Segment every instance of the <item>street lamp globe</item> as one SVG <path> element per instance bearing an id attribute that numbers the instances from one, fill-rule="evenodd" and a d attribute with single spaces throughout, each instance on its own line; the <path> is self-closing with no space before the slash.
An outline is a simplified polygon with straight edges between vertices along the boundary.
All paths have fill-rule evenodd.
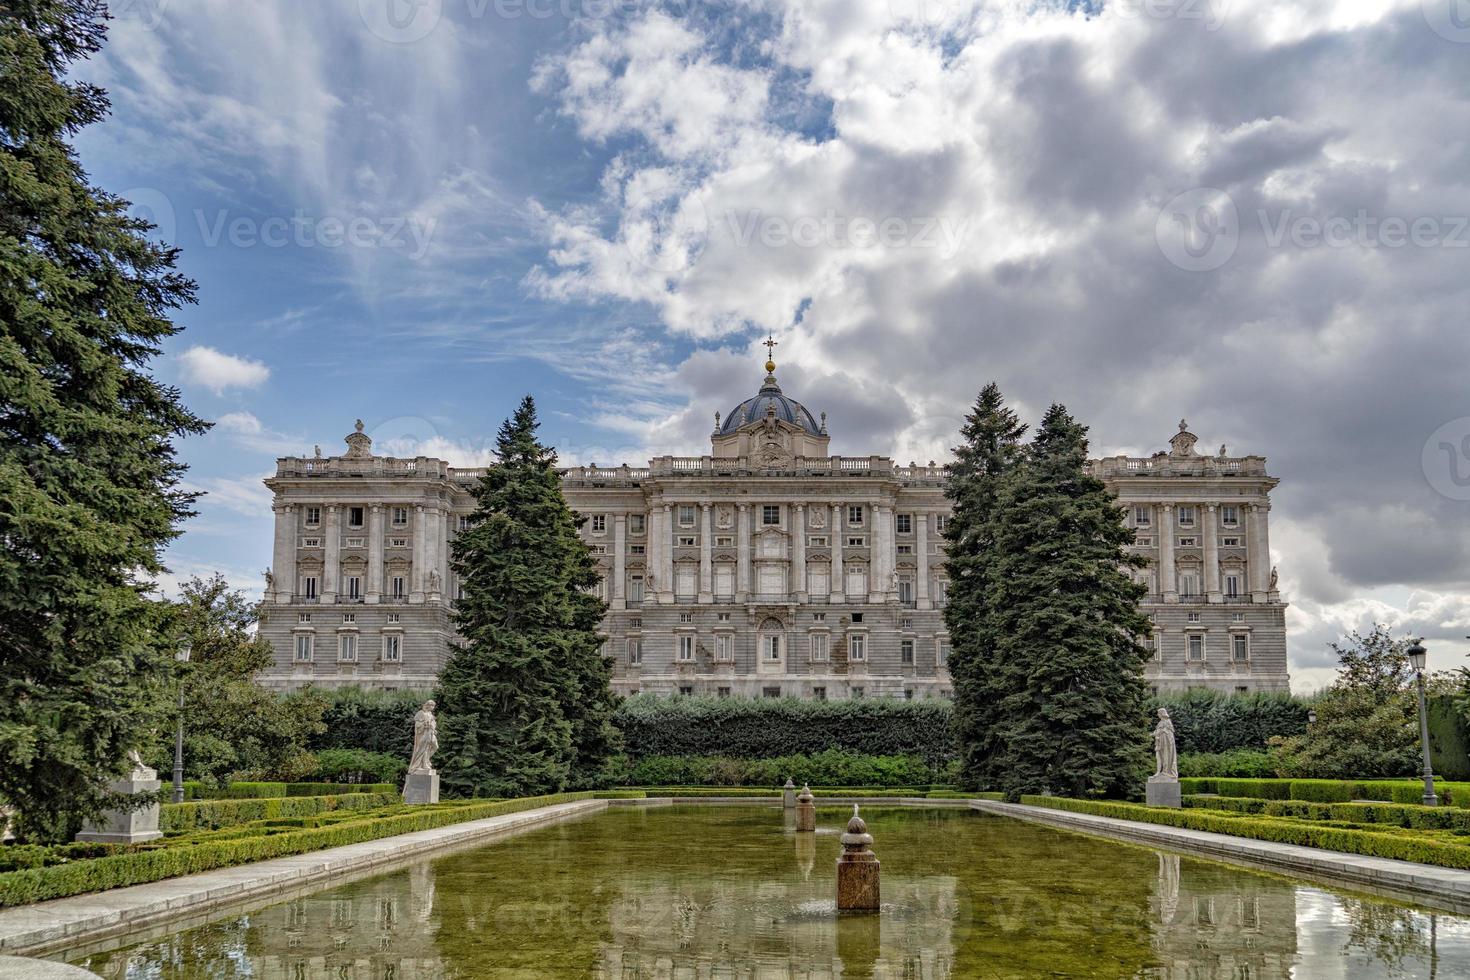
<path id="1" fill-rule="evenodd" d="M 1406 651 L 1411 663 L 1415 670 L 1421 672 L 1425 669 L 1427 658 L 1427 651 L 1420 641 L 1416 640 Z"/>
<path id="2" fill-rule="evenodd" d="M 189 663 L 192 652 L 192 641 L 186 637 L 180 643 L 176 651 L 175 658 L 179 663 Z"/>

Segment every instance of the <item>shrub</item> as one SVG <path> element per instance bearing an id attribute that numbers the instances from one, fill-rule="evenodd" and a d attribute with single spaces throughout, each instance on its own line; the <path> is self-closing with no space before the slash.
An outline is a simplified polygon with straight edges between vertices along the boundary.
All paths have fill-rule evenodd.
<path id="1" fill-rule="evenodd" d="M 1244 780 L 1217 778 L 1181 778 L 1181 791 L 1186 794 L 1218 794 L 1222 796 L 1280 800 L 1293 799 L 1320 802 L 1342 802 L 1362 800 L 1392 802 L 1412 805 L 1422 803 L 1423 783 L 1418 780 L 1296 780 L 1274 779 Z M 1436 781 L 1436 791 L 1442 805 L 1470 807 L 1470 784 Z"/>
<path id="2" fill-rule="evenodd" d="M 1168 708 L 1175 728 L 1179 753 L 1225 753 L 1235 749 L 1264 750 L 1272 736 L 1295 736 L 1306 730 L 1307 702 L 1285 693 L 1264 693 L 1235 695 L 1201 689 L 1157 696 L 1150 708 Z"/>
<path id="3" fill-rule="evenodd" d="M 325 692 L 330 702 L 322 718 L 326 730 L 308 739 L 308 747 L 319 755 L 324 749 L 352 749 L 386 754 L 406 760 L 411 757 L 413 736 L 413 717 L 420 705 L 431 694 L 420 691 L 398 691 L 392 692 L 354 687 L 344 687 Z"/>
<path id="4" fill-rule="evenodd" d="M 872 756 L 829 750 L 809 755 L 791 755 L 774 758 L 739 759 L 726 757 L 652 756 L 633 761 L 623 760 L 619 767 L 621 782 L 635 786 L 719 786 L 780 787 L 789 777 L 796 782 L 822 786 L 923 787 L 950 781 L 953 769 L 947 766 L 936 769 L 917 756 Z"/>
<path id="5" fill-rule="evenodd" d="M 221 828 L 259 820 L 311 816 L 338 810 L 358 811 L 391 805 L 401 801 L 397 793 L 356 793 L 335 795 L 280 798 L 211 800 L 164 805 L 161 809 L 159 827 L 166 832 L 174 832 Z"/>
<path id="6" fill-rule="evenodd" d="M 1290 799 L 1290 782 L 1285 780 L 1257 779 L 1237 779 L 1221 778 L 1213 781 L 1215 787 L 1213 791 L 1225 796 L 1238 796 L 1268 799 Z"/>
<path id="7" fill-rule="evenodd" d="M 811 756 L 832 750 L 867 756 L 917 756 L 933 767 L 956 757 L 951 703 L 941 699 L 916 700 L 870 699 L 834 701 L 807 701 L 798 699 L 676 698 L 638 695 L 621 702 L 613 721 L 623 733 L 625 752 L 633 760 L 654 756 L 715 756 L 745 759 L 768 759 L 794 755 Z"/>
<path id="8" fill-rule="evenodd" d="M 1179 758 L 1179 770 L 1181 777 L 1206 777 L 1269 778 L 1275 776 L 1275 771 L 1269 756 L 1266 752 L 1252 749 L 1233 749 L 1220 753 L 1182 753 Z"/>
<path id="9" fill-rule="evenodd" d="M 185 781 L 185 800 L 257 799 L 354 793 L 383 793 L 394 792 L 398 787 L 396 783 L 374 783 L 352 784 L 324 783 L 244 782 L 237 782 L 224 786 L 215 786 L 195 781 Z"/>
<path id="10" fill-rule="evenodd" d="M 357 749 L 323 749 L 317 753 L 317 767 L 315 775 L 325 781 L 344 783 L 400 783 L 407 768 L 407 760 L 394 755 Z"/>

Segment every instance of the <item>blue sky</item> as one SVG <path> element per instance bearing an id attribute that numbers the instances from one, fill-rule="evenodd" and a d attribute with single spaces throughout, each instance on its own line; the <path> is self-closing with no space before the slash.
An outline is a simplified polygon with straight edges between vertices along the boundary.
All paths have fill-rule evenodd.
<path id="1" fill-rule="evenodd" d="M 1283 481 L 1272 516 L 1273 546 L 1291 608 L 1293 669 L 1304 687 L 1329 677 L 1326 640 L 1379 619 L 1425 635 L 1455 663 L 1470 629 L 1470 479 L 1470 413 L 1463 376 L 1470 203 L 1470 35 L 1445 1 L 1154 0 L 1091 7 L 964 0 L 295 0 L 119 0 L 109 48 L 79 73 L 111 90 L 115 116 L 81 135 L 78 150 L 96 180 L 153 215 L 201 291 L 156 371 L 219 426 L 182 448 L 206 501 L 169 556 L 175 577 L 218 569 L 254 592 L 270 559 L 269 497 L 260 483 L 280 454 L 336 450 L 359 416 L 382 449 L 476 461 L 520 395 L 536 394 L 548 436 L 570 461 L 640 461 L 652 453 L 702 451 L 714 417 L 758 386 L 765 333 L 776 333 L 784 387 L 829 418 L 836 452 L 942 459 L 974 391 L 995 378 L 1031 420 L 1058 399 L 1091 425 L 1097 454 L 1157 451 L 1183 415 L 1206 444 L 1265 455 Z"/>

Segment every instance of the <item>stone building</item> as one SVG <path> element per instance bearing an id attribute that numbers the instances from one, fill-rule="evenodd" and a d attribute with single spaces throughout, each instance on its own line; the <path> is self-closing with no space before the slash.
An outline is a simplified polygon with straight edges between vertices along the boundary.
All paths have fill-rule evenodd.
<path id="1" fill-rule="evenodd" d="M 587 519 L 583 531 L 603 572 L 601 592 L 610 607 L 604 625 L 618 693 L 829 698 L 949 696 L 942 536 L 948 511 L 941 465 L 899 465 L 884 456 L 829 456 L 827 421 L 781 391 L 770 361 L 760 391 L 717 420 L 707 456 L 654 458 L 645 466 L 575 466 L 562 474 L 567 500 Z M 266 483 L 274 493 L 275 541 L 261 632 L 273 645 L 277 661 L 262 680 L 274 687 L 357 685 L 393 688 L 432 687 L 454 640 L 450 614 L 458 586 L 450 562 L 450 543 L 471 517 L 470 487 L 484 472 L 435 459 L 376 457 L 359 421 L 343 456 L 283 457 Z M 1262 457 L 1200 456 L 1183 424 L 1166 454 L 1098 460 L 1090 465 L 1118 493 L 1141 552 L 1154 559 L 1145 609 L 1157 623 L 1148 675 L 1158 690 L 1207 686 L 1232 692 L 1287 689 L 1284 612 L 1270 565 L 1267 524 L 1272 479 Z"/>

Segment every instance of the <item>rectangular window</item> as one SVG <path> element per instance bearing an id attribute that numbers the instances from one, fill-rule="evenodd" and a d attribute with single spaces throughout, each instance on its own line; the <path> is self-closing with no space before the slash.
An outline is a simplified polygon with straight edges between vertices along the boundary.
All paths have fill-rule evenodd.
<path id="1" fill-rule="evenodd" d="M 646 555 L 646 546 L 635 544 L 630 546 L 629 550 L 631 555 L 638 556 L 642 556 Z"/>
<path id="2" fill-rule="evenodd" d="M 471 519 L 470 515 L 460 515 L 457 520 L 457 526 L 459 531 L 462 532 L 469 530 L 471 523 Z"/>
<path id="3" fill-rule="evenodd" d="M 948 522 L 949 518 L 948 515 L 936 515 L 935 519 L 936 531 L 942 535 L 947 529 Z"/>
<path id="4" fill-rule="evenodd" d="M 304 633 L 296 635 L 295 646 L 295 661 L 302 663 L 310 663 L 313 659 L 314 635 Z"/>
<path id="5" fill-rule="evenodd" d="M 364 523 L 364 508 L 359 506 L 349 508 L 349 519 L 348 523 L 350 527 L 361 528 Z"/>
<path id="6" fill-rule="evenodd" d="M 1221 542 L 1223 547 L 1240 547 L 1240 537 L 1224 537 Z"/>
<path id="7" fill-rule="evenodd" d="M 634 514 L 628 516 L 628 521 L 629 533 L 637 535 L 641 535 L 645 533 L 645 515 L 639 514 Z"/>
<path id="8" fill-rule="evenodd" d="M 950 643 L 948 639 L 944 638 L 939 638 L 936 642 L 936 662 L 939 667 L 947 667 L 950 657 Z"/>
<path id="9" fill-rule="evenodd" d="M 1205 638 L 1203 634 L 1199 633 L 1190 633 L 1187 638 L 1187 657 L 1190 662 L 1202 662 L 1205 658 Z"/>
<path id="10" fill-rule="evenodd" d="M 312 613 L 298 613 L 298 623 L 309 624 L 312 620 Z"/>
<path id="11" fill-rule="evenodd" d="M 914 640 L 910 639 L 903 639 L 900 643 L 901 664 L 908 666 L 912 666 L 915 661 Z"/>
<path id="12" fill-rule="evenodd" d="M 339 645 L 338 658 L 339 662 L 350 663 L 357 661 L 357 634 L 347 633 L 339 636 Z"/>
<path id="13" fill-rule="evenodd" d="M 690 635 L 682 635 L 678 637 L 677 655 L 679 662 L 692 662 L 694 659 L 695 637 Z"/>
<path id="14" fill-rule="evenodd" d="M 694 614 L 691 612 L 682 612 L 678 614 L 679 616 L 679 622 L 682 624 L 692 624 L 694 621 Z"/>
<path id="15" fill-rule="evenodd" d="M 859 633 L 852 635 L 849 639 L 849 659 L 856 662 L 865 661 L 866 657 L 866 635 Z"/>
<path id="16" fill-rule="evenodd" d="M 809 546 L 816 548 L 826 548 L 828 545 L 828 540 L 826 536 L 813 536 L 809 538 Z"/>
<path id="17" fill-rule="evenodd" d="M 592 516 L 590 520 L 591 528 L 591 532 L 595 534 L 602 534 L 606 532 L 606 515 L 600 514 Z"/>
<path id="18" fill-rule="evenodd" d="M 1225 575 L 1225 593 L 1228 598 L 1239 598 L 1240 594 L 1240 575 L 1232 574 Z"/>
<path id="19" fill-rule="evenodd" d="M 1194 573 L 1187 573 L 1180 576 L 1180 592 L 1181 596 L 1191 598 L 1199 596 L 1200 592 L 1199 587 L 1199 576 Z"/>
<path id="20" fill-rule="evenodd" d="M 302 548 L 317 548 L 321 547 L 321 539 L 318 537 L 306 537 L 302 539 Z"/>
<path id="21" fill-rule="evenodd" d="M 401 601 L 405 598 L 406 592 L 406 580 L 404 576 L 393 576 L 390 581 L 390 592 L 393 600 Z"/>
<path id="22" fill-rule="evenodd" d="M 781 523 L 781 509 L 779 505 L 763 505 L 761 522 L 763 526 L 779 526 Z"/>
<path id="23" fill-rule="evenodd" d="M 866 547 L 866 540 L 865 536 L 849 536 L 846 540 L 846 546 L 859 548 Z"/>
<path id="24" fill-rule="evenodd" d="M 898 582 L 898 597 L 901 604 L 910 605 L 914 603 L 914 584 L 912 579 L 907 578 L 901 578 Z"/>
<path id="25" fill-rule="evenodd" d="M 1190 548 L 1198 546 L 1198 539 L 1194 537 L 1180 537 L 1177 542 L 1181 548 Z"/>
<path id="26" fill-rule="evenodd" d="M 356 613 L 344 613 L 342 616 L 342 623 L 347 624 L 351 624 L 356 622 Z"/>
<path id="27" fill-rule="evenodd" d="M 829 658 L 829 635 L 822 633 L 815 633 L 810 636 L 810 661 L 815 662 L 826 662 Z"/>
<path id="28" fill-rule="evenodd" d="M 684 697 L 693 697 L 694 689 L 692 685 L 682 685 L 678 687 L 679 696 Z"/>
<path id="29" fill-rule="evenodd" d="M 823 701 L 827 700 L 827 690 L 825 686 L 815 686 L 812 690 L 812 696 L 814 700 Z"/>
<path id="30" fill-rule="evenodd" d="M 644 600 L 644 577 L 640 575 L 635 575 L 630 577 L 628 585 L 628 593 L 627 600 L 630 605 L 641 605 Z"/>
<path id="31" fill-rule="evenodd" d="M 642 650 L 640 638 L 628 638 L 626 644 L 628 662 L 630 666 L 640 666 L 642 663 Z"/>
<path id="32" fill-rule="evenodd" d="M 320 507 L 307 507 L 305 510 L 305 524 L 309 527 L 315 527 L 320 525 L 321 521 L 321 511 Z"/>
<path id="33" fill-rule="evenodd" d="M 865 689 L 861 686 L 855 686 L 850 689 L 850 695 L 852 699 L 863 699 L 865 695 Z"/>
<path id="34" fill-rule="evenodd" d="M 397 634 L 386 634 L 383 638 L 383 647 L 382 658 L 384 662 L 391 663 L 401 662 L 401 649 L 402 637 Z"/>
<path id="35" fill-rule="evenodd" d="M 764 658 L 767 662 L 776 663 L 781 660 L 781 637 L 778 635 L 771 635 L 764 638 L 763 648 L 764 654 Z"/>
<path id="36" fill-rule="evenodd" d="M 733 537 L 727 536 L 719 536 L 715 538 L 715 547 L 733 547 L 734 543 Z"/>
<path id="37" fill-rule="evenodd" d="M 763 697 L 769 699 L 777 699 L 781 697 L 781 689 L 779 686 L 771 687 L 763 687 L 762 693 Z"/>
<path id="38" fill-rule="evenodd" d="M 404 548 L 408 547 L 408 539 L 400 537 L 398 538 L 390 538 L 389 542 L 389 546 L 393 548 Z"/>
<path id="39" fill-rule="evenodd" d="M 406 526 L 408 522 L 408 509 L 405 507 L 392 507 L 392 525 L 400 527 Z"/>
<path id="40" fill-rule="evenodd" d="M 913 533 L 913 515 L 909 514 L 897 514 L 895 518 L 896 533 L 906 535 Z"/>
<path id="41" fill-rule="evenodd" d="M 1193 527 L 1196 522 L 1196 508 L 1192 506 L 1179 506 L 1177 510 L 1178 520 L 1179 527 Z"/>
<path id="42" fill-rule="evenodd" d="M 695 520 L 695 508 L 691 505 L 679 505 L 678 510 L 678 522 L 680 526 L 689 527 L 694 526 Z"/>
<path id="43" fill-rule="evenodd" d="M 638 630 L 642 628 L 642 624 L 641 617 L 632 617 L 629 621 L 628 628 L 631 630 Z"/>
<path id="44" fill-rule="evenodd" d="M 400 613 L 387 613 L 387 622 L 390 624 L 396 624 L 400 622 Z"/>
<path id="45" fill-rule="evenodd" d="M 1201 614 L 1198 612 L 1189 612 L 1187 615 L 1187 621 L 1191 623 L 1201 623 Z"/>
<path id="46" fill-rule="evenodd" d="M 677 539 L 680 546 L 691 547 L 697 545 L 697 538 L 694 536 L 681 536 Z"/>
<path id="47" fill-rule="evenodd" d="M 1134 526 L 1138 528 L 1146 528 L 1151 526 L 1151 508 L 1143 505 L 1136 505 L 1133 510 L 1134 522 Z"/>
<path id="48" fill-rule="evenodd" d="M 721 686 L 717 688 L 717 696 L 721 698 L 727 698 L 731 697 L 731 688 L 728 686 Z"/>
<path id="49" fill-rule="evenodd" d="M 914 552 L 914 545 L 900 544 L 896 546 L 896 554 L 900 556 L 912 556 Z"/>
<path id="50" fill-rule="evenodd" d="M 678 597 L 692 601 L 697 594 L 698 582 L 698 567 L 688 563 L 677 566 L 675 574 L 675 592 Z"/>
<path id="51" fill-rule="evenodd" d="M 947 604 L 948 582 L 945 578 L 934 581 L 934 587 L 935 601 L 936 605 L 942 608 Z"/>
<path id="52" fill-rule="evenodd" d="M 1233 505 L 1226 505 L 1221 507 L 1221 522 L 1223 526 L 1230 527 L 1238 526 L 1239 522 L 1239 511 L 1237 506 Z"/>
<path id="53" fill-rule="evenodd" d="M 303 595 L 309 599 L 316 599 L 318 592 L 318 579 L 314 576 L 307 576 L 303 578 Z"/>
<path id="54" fill-rule="evenodd" d="M 813 621 L 820 623 L 826 622 L 827 615 L 823 612 L 819 612 L 817 613 L 813 613 Z"/>
<path id="55" fill-rule="evenodd" d="M 717 620 L 720 622 L 730 622 L 730 613 L 726 612 L 717 613 Z"/>
<path id="56" fill-rule="evenodd" d="M 733 635 L 726 633 L 721 633 L 715 635 L 715 660 L 722 662 L 729 662 L 733 660 Z"/>
<path id="57" fill-rule="evenodd" d="M 847 510 L 848 518 L 848 524 L 852 526 L 862 526 L 864 518 L 864 508 L 860 505 L 850 505 Z"/>
<path id="58" fill-rule="evenodd" d="M 860 624 L 864 622 L 864 613 L 853 613 L 851 616 L 851 622 L 854 624 Z"/>
<path id="59" fill-rule="evenodd" d="M 1243 613 L 1237 613 L 1231 613 L 1231 621 L 1237 623 L 1243 623 L 1245 618 Z"/>
<path id="60" fill-rule="evenodd" d="M 1247 634 L 1241 633 L 1233 634 L 1232 641 L 1232 658 L 1237 664 L 1249 661 L 1249 638 Z"/>
<path id="61" fill-rule="evenodd" d="M 350 599 L 356 600 L 361 598 L 361 578 L 357 576 L 349 576 L 347 579 L 347 594 Z"/>

